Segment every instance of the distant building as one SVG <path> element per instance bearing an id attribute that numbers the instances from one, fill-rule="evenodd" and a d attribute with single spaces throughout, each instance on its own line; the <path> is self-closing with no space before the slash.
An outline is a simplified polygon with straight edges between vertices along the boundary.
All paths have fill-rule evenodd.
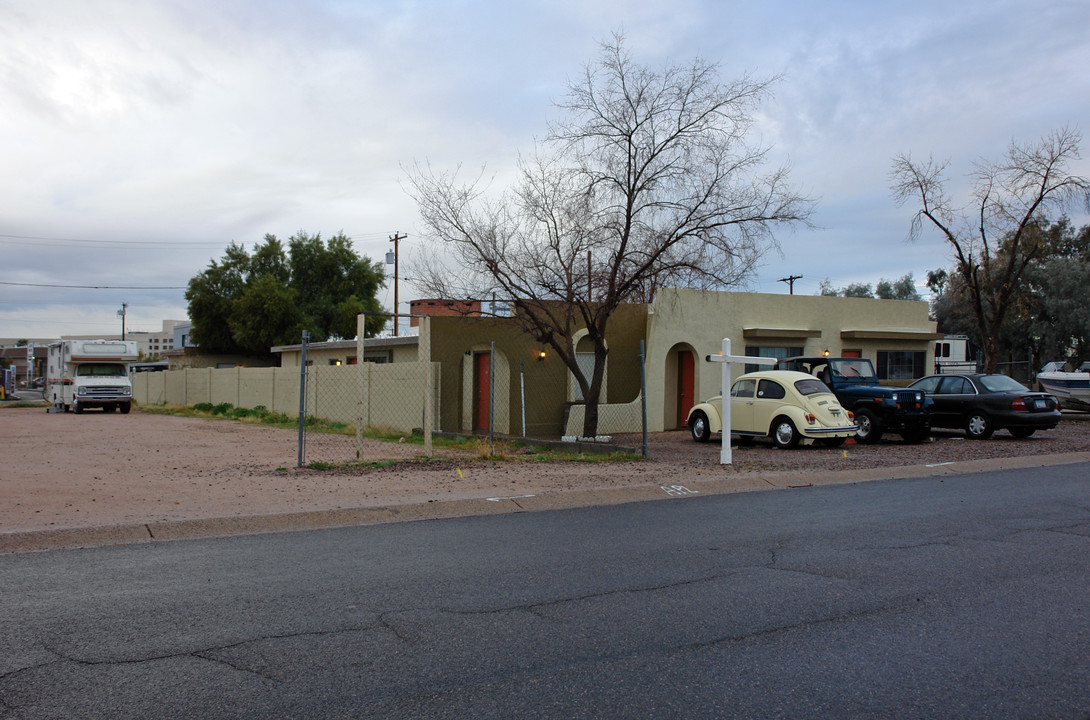
<path id="1" fill-rule="evenodd" d="M 481 317 L 481 301 L 475 300 L 417 299 L 410 302 L 410 311 L 412 315 L 410 322 L 410 327 L 417 327 L 419 323 L 419 316 L 448 316 Z"/>
<path id="2" fill-rule="evenodd" d="M 191 325 L 187 321 L 171 320 L 162 320 L 162 330 L 156 332 L 138 331 L 126 331 L 124 339 L 137 342 L 139 351 L 145 358 L 156 358 L 162 356 L 162 353 L 175 349 L 175 335 L 174 328 L 179 325 Z M 95 335 L 64 335 L 59 339 L 121 339 L 120 334 L 97 334 Z"/>

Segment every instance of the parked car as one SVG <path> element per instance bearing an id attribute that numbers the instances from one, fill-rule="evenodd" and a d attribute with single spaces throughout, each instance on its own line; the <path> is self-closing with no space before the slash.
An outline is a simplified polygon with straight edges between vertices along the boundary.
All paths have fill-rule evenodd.
<path id="1" fill-rule="evenodd" d="M 861 443 L 876 443 L 886 432 L 899 433 L 906 442 L 920 442 L 930 437 L 930 402 L 922 392 L 901 387 L 883 386 L 869 359 L 853 357 L 798 356 L 780 359 L 775 368 L 800 371 L 816 376 L 829 387 L 843 407 L 853 412 L 859 428 L 856 438 Z"/>
<path id="2" fill-rule="evenodd" d="M 858 430 L 851 413 L 842 408 L 827 386 L 815 377 L 801 372 L 777 370 L 766 370 L 742 375 L 733 384 L 730 392 L 731 432 L 739 436 L 741 443 L 749 443 L 756 437 L 770 437 L 778 448 L 792 448 L 800 443 L 811 444 L 815 439 L 829 446 L 841 445 Z M 723 431 L 721 408 L 722 396 L 717 396 L 695 406 L 688 412 L 688 422 L 694 441 L 707 442 L 714 433 Z"/>
<path id="3" fill-rule="evenodd" d="M 1060 418 L 1058 400 L 1051 394 L 1033 391 L 1004 374 L 931 374 L 916 381 L 910 387 L 924 392 L 935 402 L 932 411 L 932 426 L 938 428 L 963 429 L 970 439 L 987 439 L 998 429 L 1008 429 L 1013 436 L 1023 438 L 1031 436 L 1035 431 L 1055 428 Z"/>
<path id="4" fill-rule="evenodd" d="M 40 376 L 31 380 L 30 385 L 31 388 L 40 388 L 44 387 L 44 378 Z"/>

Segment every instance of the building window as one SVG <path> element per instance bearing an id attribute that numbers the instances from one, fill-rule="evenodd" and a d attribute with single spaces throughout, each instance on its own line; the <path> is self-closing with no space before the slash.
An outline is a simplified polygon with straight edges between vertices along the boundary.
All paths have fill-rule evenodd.
<path id="1" fill-rule="evenodd" d="M 782 358 L 797 356 L 803 354 L 803 348 L 794 346 L 746 346 L 744 355 L 757 357 Z M 746 364 L 744 371 L 745 373 L 754 372 L 763 369 L 769 369 L 770 366 L 761 366 L 754 364 Z"/>
<path id="2" fill-rule="evenodd" d="M 924 368 L 926 359 L 926 351 L 888 351 L 878 350 L 877 355 L 877 366 L 876 371 L 880 380 L 910 380 L 921 377 L 925 374 Z"/>

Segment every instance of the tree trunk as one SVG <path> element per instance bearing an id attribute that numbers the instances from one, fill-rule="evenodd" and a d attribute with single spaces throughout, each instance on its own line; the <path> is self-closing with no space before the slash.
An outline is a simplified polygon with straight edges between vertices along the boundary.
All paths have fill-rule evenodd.
<path id="1" fill-rule="evenodd" d="M 601 398 L 601 393 L 604 377 L 607 352 L 603 342 L 599 340 L 595 344 L 595 359 L 594 368 L 588 392 L 584 396 L 584 414 L 583 437 L 590 438 L 596 437 L 598 433 L 599 409 Z"/>
<path id="2" fill-rule="evenodd" d="M 998 353 L 999 351 L 997 338 L 994 333 L 985 331 L 982 335 L 982 340 L 984 355 L 984 363 L 983 372 L 988 373 L 995 373 L 997 368 Z"/>

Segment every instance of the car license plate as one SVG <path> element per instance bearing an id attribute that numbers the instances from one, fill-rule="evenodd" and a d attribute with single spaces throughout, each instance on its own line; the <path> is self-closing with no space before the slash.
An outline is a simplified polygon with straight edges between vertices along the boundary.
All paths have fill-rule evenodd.
<path id="1" fill-rule="evenodd" d="M 1035 409 L 1043 410 L 1047 408 L 1047 401 L 1042 399 L 1036 400 L 1034 405 Z"/>

